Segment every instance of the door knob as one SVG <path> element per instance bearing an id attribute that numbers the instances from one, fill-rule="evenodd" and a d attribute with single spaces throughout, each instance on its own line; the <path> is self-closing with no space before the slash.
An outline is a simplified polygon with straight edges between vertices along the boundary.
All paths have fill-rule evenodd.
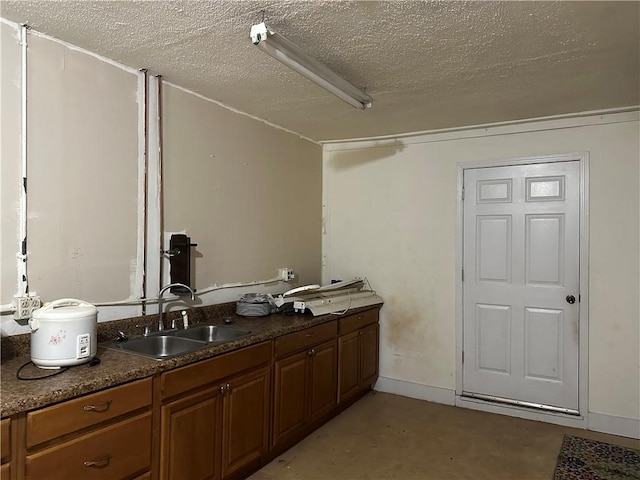
<path id="1" fill-rule="evenodd" d="M 573 295 L 569 295 L 565 297 L 567 298 L 566 299 L 567 303 L 572 304 L 574 304 L 576 300 L 574 296 Z"/>

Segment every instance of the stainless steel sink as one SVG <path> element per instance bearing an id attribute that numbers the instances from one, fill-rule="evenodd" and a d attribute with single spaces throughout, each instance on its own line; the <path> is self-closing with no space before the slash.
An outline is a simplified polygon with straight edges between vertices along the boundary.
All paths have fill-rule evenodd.
<path id="1" fill-rule="evenodd" d="M 106 345 L 107 347 L 127 352 L 138 354 L 156 359 L 165 359 L 194 351 L 206 346 L 205 343 L 191 339 L 178 337 L 173 335 L 155 335 L 151 336 L 132 338 L 123 342 L 113 342 Z"/>
<path id="2" fill-rule="evenodd" d="M 205 325 L 195 325 L 185 330 L 180 330 L 174 334 L 178 337 L 191 339 L 209 343 L 220 343 L 238 339 L 247 336 L 251 333 L 250 331 L 227 326 Z"/>
<path id="3" fill-rule="evenodd" d="M 102 345 L 108 348 L 161 360 L 192 352 L 212 344 L 219 344 L 231 341 L 250 335 L 250 331 L 233 327 L 204 324 L 191 326 L 185 330 L 172 330 L 139 337 L 133 337 L 123 341 L 109 342 Z"/>

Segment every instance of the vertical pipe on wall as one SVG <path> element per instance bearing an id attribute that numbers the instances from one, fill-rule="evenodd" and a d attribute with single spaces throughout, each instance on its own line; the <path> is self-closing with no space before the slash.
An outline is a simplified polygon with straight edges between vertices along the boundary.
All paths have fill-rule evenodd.
<path id="1" fill-rule="evenodd" d="M 20 31 L 21 53 L 21 162 L 21 179 L 19 215 L 20 219 L 19 238 L 18 269 L 18 295 L 28 294 L 29 288 L 28 282 L 27 261 L 27 36 L 29 27 L 25 24 L 20 24 Z"/>
<path id="2" fill-rule="evenodd" d="M 146 211 L 145 226 L 145 249 L 146 261 L 145 272 L 145 298 L 152 298 L 159 292 L 161 280 L 160 268 L 162 260 L 161 256 L 160 219 L 160 174 L 159 159 L 160 151 L 159 132 L 158 77 L 152 74 L 147 73 L 147 140 L 146 195 L 145 207 Z M 153 308 L 151 303 L 146 304 L 146 314 L 153 313 Z"/>
<path id="3" fill-rule="evenodd" d="M 163 286 L 163 274 L 164 276 L 163 260 L 165 247 L 164 242 L 164 211 L 163 207 L 164 203 L 163 196 L 163 158 L 162 147 L 163 143 L 162 120 L 162 76 L 158 75 L 157 77 L 157 127 L 158 151 L 158 168 L 157 172 L 158 176 L 158 210 L 160 242 L 159 283 L 159 291 Z"/>
<path id="4" fill-rule="evenodd" d="M 140 194 L 139 203 L 139 208 L 138 259 L 137 277 L 140 288 L 139 296 L 144 299 L 147 295 L 146 275 L 147 267 L 147 246 L 148 202 L 147 197 L 148 180 L 147 176 L 148 166 L 148 149 L 149 145 L 148 134 L 149 115 L 148 112 L 148 71 L 145 69 L 140 69 L 139 86 L 142 96 L 140 108 L 141 137 L 139 140 L 139 145 L 142 151 L 140 152 L 139 181 L 139 190 Z M 143 299 L 141 306 L 141 314 L 146 315 L 146 303 Z"/>

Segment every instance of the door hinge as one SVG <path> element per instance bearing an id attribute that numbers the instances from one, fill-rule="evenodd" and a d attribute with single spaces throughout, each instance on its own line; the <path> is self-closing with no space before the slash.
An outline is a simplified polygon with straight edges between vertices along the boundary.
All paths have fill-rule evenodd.
<path id="1" fill-rule="evenodd" d="M 464 269 L 462 269 L 461 272 L 461 279 L 464 283 Z"/>
<path id="2" fill-rule="evenodd" d="M 463 202 L 465 198 L 465 190 L 463 186 L 462 191 L 462 193 L 461 195 Z"/>
<path id="3" fill-rule="evenodd" d="M 462 363 L 464 363 L 464 351 L 462 351 Z"/>

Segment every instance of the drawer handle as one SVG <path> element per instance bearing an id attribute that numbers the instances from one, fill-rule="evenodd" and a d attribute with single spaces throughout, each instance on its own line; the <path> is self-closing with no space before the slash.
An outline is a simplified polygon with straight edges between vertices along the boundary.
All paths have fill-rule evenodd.
<path id="1" fill-rule="evenodd" d="M 88 411 L 103 412 L 108 410 L 112 402 L 111 400 L 108 400 L 102 404 L 98 405 L 87 405 L 83 407 L 83 410 Z"/>
<path id="2" fill-rule="evenodd" d="M 103 468 L 108 466 L 111 458 L 110 454 L 107 454 L 105 457 L 99 460 L 93 461 L 84 461 L 83 464 L 86 467 Z"/>
<path id="3" fill-rule="evenodd" d="M 305 337 L 311 337 L 315 335 L 315 331 L 313 332 L 309 332 L 305 334 Z"/>

